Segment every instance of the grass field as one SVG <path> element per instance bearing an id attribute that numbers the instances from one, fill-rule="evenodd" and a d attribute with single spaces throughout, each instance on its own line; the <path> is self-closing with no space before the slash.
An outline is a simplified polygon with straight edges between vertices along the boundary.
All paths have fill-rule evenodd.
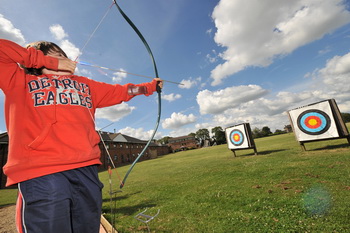
<path id="1" fill-rule="evenodd" d="M 306 143 L 307 152 L 302 151 L 293 134 L 284 134 L 255 140 L 258 152 L 256 157 L 252 150 L 236 151 L 237 157 L 224 145 L 170 154 L 156 159 L 142 162 L 136 165 L 121 192 L 116 193 L 110 203 L 108 172 L 100 172 L 100 179 L 105 185 L 103 211 L 107 219 L 115 222 L 116 229 L 120 232 L 148 232 L 146 224 L 136 220 L 134 216 L 147 208 L 146 214 L 153 215 L 160 209 L 160 214 L 153 220 L 149 222 L 151 232 L 350 232 L 350 148 L 346 139 L 332 140 Z M 0 205 L 15 203 L 14 190 L 0 190 Z M 113 190 L 119 190 L 117 175 L 113 170 Z M 119 174 L 124 175 L 129 166 L 117 168 Z M 110 215 L 112 206 L 114 215 Z"/>

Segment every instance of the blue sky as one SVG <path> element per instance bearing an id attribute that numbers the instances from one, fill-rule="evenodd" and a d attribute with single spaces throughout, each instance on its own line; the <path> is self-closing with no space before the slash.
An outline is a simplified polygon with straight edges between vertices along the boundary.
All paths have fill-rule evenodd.
<path id="1" fill-rule="evenodd" d="M 162 114 L 160 126 L 155 138 L 183 136 L 202 128 L 226 127 L 245 122 L 250 122 L 252 128 L 267 126 L 273 131 L 279 129 L 290 123 L 286 112 L 291 109 L 334 97 L 342 113 L 350 111 L 350 2 L 338 0 L 263 0 L 123 0 L 118 3 L 143 34 L 150 46 L 156 60 L 160 78 L 183 83 L 183 87 L 166 82 L 162 94 Z M 74 0 L 48 1 L 0 0 L 0 38 L 10 39 L 22 45 L 33 41 L 42 40 L 53 41 L 62 47 L 73 60 L 79 55 L 79 60 L 111 68 L 149 76 L 154 76 L 152 64 L 148 54 L 141 41 L 117 11 L 110 0 Z M 97 111 L 96 128 L 111 132 L 115 131 L 143 139 L 148 139 L 152 133 L 157 115 L 157 99 L 156 95 L 148 97 L 139 96 L 126 103 Z M 148 79 L 79 65 L 76 74 L 83 75 L 99 81 L 122 84 L 148 82 Z M 107 15 L 83 51 L 84 45 L 102 17 L 108 11 Z M 0 132 L 6 131 L 2 107 L 0 115 Z M 3 106 L 4 96 L 0 95 L 0 101 Z"/>

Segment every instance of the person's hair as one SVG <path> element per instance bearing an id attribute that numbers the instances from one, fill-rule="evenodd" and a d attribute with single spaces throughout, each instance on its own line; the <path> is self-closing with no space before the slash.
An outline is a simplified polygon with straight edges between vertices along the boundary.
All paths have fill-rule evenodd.
<path id="1" fill-rule="evenodd" d="M 67 58 L 67 56 L 66 54 L 59 46 L 52 42 L 44 41 L 38 41 L 28 44 L 26 47 L 27 49 L 31 47 L 36 48 L 34 49 L 40 50 L 42 51 L 44 55 L 46 55 L 50 53 L 58 53 L 62 55 Z M 26 73 L 33 75 L 41 75 L 42 73 L 42 68 L 39 69 L 35 68 L 28 68 L 24 67 Z"/>

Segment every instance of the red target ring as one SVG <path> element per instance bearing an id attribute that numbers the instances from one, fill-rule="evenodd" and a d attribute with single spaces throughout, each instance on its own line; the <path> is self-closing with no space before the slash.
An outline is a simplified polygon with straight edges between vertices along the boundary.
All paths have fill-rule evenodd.
<path id="1" fill-rule="evenodd" d="M 231 142 L 234 146 L 238 146 L 242 145 L 244 141 L 244 137 L 243 133 L 239 130 L 237 129 L 233 129 L 235 130 L 231 131 L 230 136 L 230 138 L 229 136 Z"/>
<path id="2" fill-rule="evenodd" d="M 310 116 L 306 118 L 304 124 L 305 122 L 305 124 L 308 128 L 315 129 L 319 128 L 322 124 L 322 119 L 321 121 L 320 117 L 316 116 Z"/>
<path id="3" fill-rule="evenodd" d="M 331 125 L 331 121 L 330 118 L 327 113 L 317 109 L 310 109 L 312 110 L 307 110 L 303 112 L 298 116 L 297 123 L 299 129 L 306 134 L 313 135 L 319 135 L 324 133 L 327 132 Z"/>

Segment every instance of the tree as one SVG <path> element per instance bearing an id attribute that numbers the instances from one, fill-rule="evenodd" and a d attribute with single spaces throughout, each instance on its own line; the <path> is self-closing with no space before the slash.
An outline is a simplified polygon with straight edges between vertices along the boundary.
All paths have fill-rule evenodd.
<path id="1" fill-rule="evenodd" d="M 272 133 L 269 127 L 268 126 L 264 126 L 261 131 L 262 137 L 268 136 L 268 135 L 272 134 Z"/>
<path id="2" fill-rule="evenodd" d="M 262 137 L 262 134 L 259 128 L 255 127 L 252 131 L 252 134 L 253 138 L 257 138 Z"/>
<path id="3" fill-rule="evenodd" d="M 216 141 L 217 145 L 218 145 L 222 144 L 227 143 L 226 140 L 226 138 L 224 130 L 223 131 L 222 127 L 218 126 L 216 127 L 214 127 L 211 131 L 212 135 L 213 134 L 212 138 Z"/>
<path id="4" fill-rule="evenodd" d="M 167 136 L 166 136 L 158 140 L 157 141 L 157 142 L 163 145 L 166 144 L 168 144 L 168 142 L 171 137 Z"/>
<path id="5" fill-rule="evenodd" d="M 195 133 L 191 132 L 193 133 L 188 134 L 188 136 L 196 137 L 196 133 Z"/>
<path id="6" fill-rule="evenodd" d="M 272 134 L 272 133 L 269 127 L 268 126 L 264 126 L 260 131 L 260 129 L 256 127 L 253 129 L 252 134 L 253 138 L 256 138 L 265 137 Z"/>
<path id="7" fill-rule="evenodd" d="M 208 129 L 199 129 L 196 133 L 196 137 L 199 141 L 202 144 L 200 145 L 204 145 L 204 141 L 206 140 L 210 140 L 210 138 Z"/>
<path id="8" fill-rule="evenodd" d="M 285 131 L 278 129 L 276 129 L 274 133 L 274 134 L 278 135 L 276 134 L 282 134 L 287 133 Z"/>
<path id="9" fill-rule="evenodd" d="M 341 113 L 341 115 L 344 121 L 344 123 L 346 123 L 350 122 L 350 113 Z"/>

